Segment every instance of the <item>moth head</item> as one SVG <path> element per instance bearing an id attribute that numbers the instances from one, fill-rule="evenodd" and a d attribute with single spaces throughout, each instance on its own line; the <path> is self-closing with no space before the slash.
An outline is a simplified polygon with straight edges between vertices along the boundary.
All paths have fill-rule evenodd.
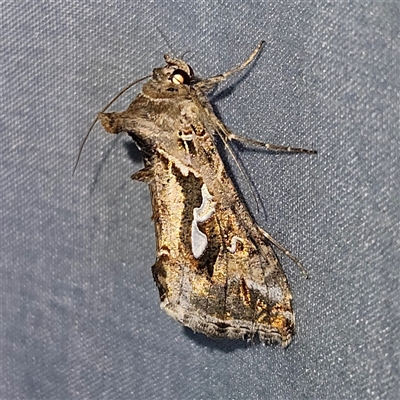
<path id="1" fill-rule="evenodd" d="M 173 58 L 168 55 L 164 55 L 164 58 L 167 63 L 165 67 L 153 69 L 153 79 L 160 82 L 171 83 L 178 86 L 181 85 L 189 85 L 193 78 L 194 74 L 192 68 L 187 63 L 182 60 Z"/>
<path id="2" fill-rule="evenodd" d="M 194 76 L 193 70 L 192 70 L 191 66 L 182 60 L 173 58 L 168 55 L 164 55 L 164 58 L 167 63 L 167 69 L 172 71 L 168 79 L 176 85 L 183 85 L 181 84 L 189 85 L 191 82 Z"/>
<path id="3" fill-rule="evenodd" d="M 168 55 L 164 56 L 167 65 L 153 70 L 152 80 L 143 87 L 143 92 L 148 96 L 156 98 L 169 98 L 186 97 L 190 89 L 190 85 L 195 82 L 194 74 L 192 68 L 187 63 L 182 60 L 173 58 Z"/>

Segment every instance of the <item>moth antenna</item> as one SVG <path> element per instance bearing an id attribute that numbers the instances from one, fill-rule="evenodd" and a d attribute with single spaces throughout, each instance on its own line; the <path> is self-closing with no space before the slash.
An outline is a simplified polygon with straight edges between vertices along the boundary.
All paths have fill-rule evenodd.
<path id="1" fill-rule="evenodd" d="M 179 59 L 184 60 L 184 58 L 187 54 L 191 52 L 191 50 L 186 50 L 180 57 L 179 55 Z"/>
<path id="2" fill-rule="evenodd" d="M 133 86 L 138 83 L 152 76 L 150 75 L 143 77 L 135 81 L 124 88 L 99 112 L 101 113 L 105 112 L 118 98 Z M 98 120 L 98 116 L 97 116 L 91 125 L 80 146 L 77 158 L 74 166 L 72 176 L 75 172 L 77 168 L 81 155 L 84 146 L 89 137 L 90 134 L 94 126 Z"/>
<path id="3" fill-rule="evenodd" d="M 156 27 L 156 28 L 166 43 L 168 48 L 169 53 L 175 56 L 178 53 L 175 53 L 171 44 L 167 38 L 167 37 L 164 33 L 160 28 Z M 180 56 L 177 57 L 182 60 L 183 60 L 185 55 L 190 51 L 186 51 Z"/>
<path id="4" fill-rule="evenodd" d="M 161 29 L 157 26 L 156 28 L 166 43 L 169 51 L 172 54 L 176 54 L 173 50 L 173 49 L 168 39 L 167 38 L 167 37 Z"/>

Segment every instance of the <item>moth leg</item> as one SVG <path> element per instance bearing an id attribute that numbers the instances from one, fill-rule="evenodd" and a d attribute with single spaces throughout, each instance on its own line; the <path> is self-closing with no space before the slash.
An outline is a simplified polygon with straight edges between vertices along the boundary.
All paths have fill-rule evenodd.
<path id="1" fill-rule="evenodd" d="M 131 86 L 129 86 L 111 101 L 98 115 L 92 123 L 80 146 L 78 154 L 73 170 L 73 174 L 74 174 L 78 165 L 83 148 L 94 126 L 98 120 L 100 120 L 105 130 L 110 133 L 116 134 L 127 129 L 126 119 L 124 119 L 124 112 L 120 113 L 103 113 L 123 92 L 127 90 Z"/>
<path id="2" fill-rule="evenodd" d="M 201 81 L 195 84 L 195 86 L 205 91 L 211 90 L 215 85 L 226 79 L 230 76 L 246 68 L 257 56 L 261 50 L 265 42 L 266 41 L 261 41 L 257 46 L 249 57 L 241 65 L 234 68 L 228 71 Z"/>
<path id="3" fill-rule="evenodd" d="M 134 180 L 140 181 L 141 182 L 150 183 L 154 178 L 154 170 L 152 166 L 147 166 L 143 168 L 131 175 L 131 179 Z"/>
<path id="4" fill-rule="evenodd" d="M 293 255 L 290 251 L 281 244 L 274 238 L 268 233 L 261 228 L 261 227 L 257 226 L 259 230 L 266 239 L 270 242 L 284 254 L 297 265 L 302 272 L 306 279 L 308 279 L 308 275 L 307 271 L 299 259 Z"/>
<path id="5" fill-rule="evenodd" d="M 288 146 L 277 145 L 263 142 L 256 140 L 235 135 L 235 134 L 231 132 L 227 128 L 227 140 L 235 140 L 244 144 L 252 146 L 265 148 L 269 150 L 281 152 L 298 153 L 317 154 L 317 151 L 312 149 L 299 148 Z"/>
<path id="6" fill-rule="evenodd" d="M 114 112 L 110 113 L 100 113 L 98 114 L 98 118 L 100 121 L 105 130 L 109 133 L 113 134 L 117 134 L 122 131 L 125 131 L 127 127 L 126 126 L 126 120 L 124 117 L 124 112 L 119 113 L 117 112 Z"/>

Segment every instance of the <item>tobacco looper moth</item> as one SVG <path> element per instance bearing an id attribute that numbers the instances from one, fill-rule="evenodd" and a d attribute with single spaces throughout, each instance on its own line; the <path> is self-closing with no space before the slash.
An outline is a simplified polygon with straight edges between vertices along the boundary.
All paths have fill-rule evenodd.
<path id="1" fill-rule="evenodd" d="M 273 249 L 272 243 L 299 264 L 294 257 L 255 223 L 228 175 L 215 143 L 215 135 L 219 136 L 230 152 L 229 141 L 235 140 L 271 150 L 310 153 L 316 151 L 268 144 L 235 136 L 215 115 L 206 95 L 217 84 L 233 74 L 242 70 L 255 59 L 262 47 L 262 41 L 243 64 L 229 71 L 204 80 L 195 77 L 192 69 L 185 61 L 165 55 L 166 66 L 153 69 L 152 77 L 143 87 L 142 91 L 124 112 L 105 113 L 106 108 L 98 116 L 105 130 L 110 133 L 127 132 L 137 144 L 143 156 L 144 168 L 132 175 L 132 179 L 148 183 L 150 188 L 157 246 L 157 257 L 152 272 L 160 294 L 161 306 L 167 313 L 187 327 L 211 337 L 251 339 L 258 337 L 261 342 L 276 342 L 284 346 L 288 345 L 294 333 L 295 320 L 291 303 L 292 297 L 285 274 Z"/>

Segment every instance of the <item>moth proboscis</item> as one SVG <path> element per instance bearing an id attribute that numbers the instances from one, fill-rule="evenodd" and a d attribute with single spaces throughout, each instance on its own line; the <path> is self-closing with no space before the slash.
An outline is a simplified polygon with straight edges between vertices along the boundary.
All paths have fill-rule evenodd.
<path id="1" fill-rule="evenodd" d="M 217 118 L 206 94 L 227 77 L 242 70 L 258 56 L 264 42 L 260 42 L 250 56 L 243 64 L 224 73 L 205 79 L 196 78 L 191 67 L 185 61 L 165 55 L 165 66 L 154 69 L 150 80 L 144 84 L 142 91 L 124 112 L 105 113 L 109 103 L 98 116 L 105 130 L 110 133 L 127 132 L 136 143 L 143 157 L 144 168 L 132 175 L 132 179 L 148 183 L 150 188 L 156 236 L 157 257 L 152 272 L 160 294 L 161 307 L 171 316 L 187 327 L 211 337 L 238 339 L 259 339 L 262 343 L 275 342 L 285 346 L 289 344 L 294 333 L 295 319 L 292 307 L 292 295 L 284 272 L 272 246 L 276 246 L 300 266 L 300 261 L 257 225 L 238 193 L 227 172 L 215 142 L 217 134 L 232 155 L 229 141 L 234 140 L 272 150 L 299 153 L 316 153 L 316 151 L 264 143 L 236 136 Z"/>

